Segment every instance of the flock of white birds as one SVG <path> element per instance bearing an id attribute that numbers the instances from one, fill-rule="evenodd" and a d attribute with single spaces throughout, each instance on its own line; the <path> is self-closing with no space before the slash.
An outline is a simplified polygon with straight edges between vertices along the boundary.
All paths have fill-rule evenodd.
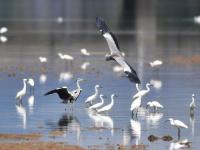
<path id="1" fill-rule="evenodd" d="M 137 74 L 133 69 L 124 59 L 125 53 L 123 52 L 124 53 L 119 52 L 119 47 L 117 42 L 113 35 L 105 24 L 102 24 L 105 26 L 98 26 L 104 37 L 107 41 L 108 44 L 111 51 L 111 55 L 107 55 L 106 58 L 108 60 L 114 60 L 120 64 L 113 67 L 113 71 L 116 72 L 124 71 L 124 72 L 130 80 L 131 82 L 135 82 L 136 84 L 137 93 L 133 95 L 132 99 L 132 103 L 130 109 L 132 113 L 132 118 L 137 118 L 137 116 L 138 112 L 141 107 L 141 103 L 144 96 L 148 94 L 150 92 L 150 88 L 152 85 L 152 83 L 146 83 L 146 89 L 140 89 L 140 81 L 138 77 L 137 78 Z M 97 114 L 100 113 L 107 112 L 112 109 L 112 108 L 114 104 L 114 98 L 117 97 L 115 94 L 111 94 L 111 101 L 108 105 L 104 105 L 105 99 L 104 101 L 105 96 L 104 95 L 100 93 L 100 88 L 103 88 L 99 85 L 95 85 L 95 90 L 94 94 L 88 97 L 85 101 L 86 105 L 89 105 L 88 108 L 89 109 L 97 113 Z M 30 78 L 31 79 L 23 79 L 23 88 L 17 93 L 16 98 L 17 99 L 21 102 L 23 97 L 26 93 L 26 84 L 30 85 L 30 89 L 34 92 L 34 80 Z M 73 103 L 77 99 L 79 95 L 75 98 L 73 97 L 73 93 L 69 92 L 66 87 L 61 87 L 63 88 L 58 88 L 54 90 L 53 91 L 58 94 L 61 99 L 66 100 L 60 95 L 64 95 L 63 91 L 68 94 L 67 99 L 71 97 L 70 103 Z M 188 128 L 188 126 L 184 123 L 182 121 L 171 118 L 168 119 L 168 120 L 172 126 L 173 126 L 177 127 L 178 131 L 178 137 L 180 137 L 180 128 Z M 153 109 L 154 113 L 158 111 L 158 109 L 161 109 L 165 107 L 158 102 L 159 101 L 154 100 L 152 101 L 147 102 L 146 106 L 146 110 L 149 109 Z M 150 62 L 149 65 L 157 70 L 159 70 L 159 69 L 163 63 L 161 60 L 157 60 Z M 58 53 L 59 59 L 64 60 L 73 61 L 74 57 L 70 55 L 61 53 Z M 89 56 L 92 54 L 89 52 L 84 48 L 80 50 L 80 52 L 83 56 Z M 194 94 L 192 96 L 192 101 L 190 105 L 190 109 L 192 113 L 195 107 L 195 103 Z M 45 57 L 40 56 L 38 58 L 41 63 L 47 63 L 47 58 Z M 90 64 L 91 63 L 87 62 L 81 66 L 82 69 L 86 69 Z M 0 29 L 0 34 L 1 34 L 8 31 L 7 30 L 3 28 Z M 95 102 L 95 101 L 100 98 L 101 102 Z M 63 90 L 61 91 L 55 91 L 59 89 Z M 80 87 L 78 88 L 82 90 Z"/>

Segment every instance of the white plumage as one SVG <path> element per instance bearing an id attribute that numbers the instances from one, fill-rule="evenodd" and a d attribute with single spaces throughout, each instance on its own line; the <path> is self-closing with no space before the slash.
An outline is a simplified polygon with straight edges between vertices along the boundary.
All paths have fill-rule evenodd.
<path id="1" fill-rule="evenodd" d="M 0 40 L 2 43 L 6 43 L 8 40 L 9 39 L 5 36 L 0 36 Z"/>
<path id="2" fill-rule="evenodd" d="M 8 30 L 8 28 L 6 27 L 1 27 L 0 30 L 0 34 L 6 33 Z"/>
<path id="3" fill-rule="evenodd" d="M 98 113 L 103 112 L 110 110 L 113 106 L 114 104 L 114 100 L 115 94 L 112 94 L 111 97 L 111 103 L 107 105 L 102 107 L 103 108 L 97 109 L 97 111 Z"/>
<path id="4" fill-rule="evenodd" d="M 158 108 L 164 108 L 163 105 L 162 105 L 157 101 L 150 101 L 147 103 L 147 107 L 154 108 L 154 112 L 157 111 Z"/>
<path id="5" fill-rule="evenodd" d="M 135 98 L 134 99 L 131 105 L 130 110 L 132 113 L 132 117 L 134 115 L 134 111 L 136 111 L 136 117 L 137 115 L 138 109 L 141 105 L 141 96 L 139 96 Z"/>
<path id="6" fill-rule="evenodd" d="M 193 93 L 192 96 L 192 100 L 190 104 L 190 110 L 192 110 L 196 107 L 195 102 L 195 97 L 194 99 L 195 95 Z"/>
<path id="7" fill-rule="evenodd" d="M 91 105 L 93 101 L 96 100 L 99 94 L 99 88 L 101 88 L 101 86 L 99 85 L 95 85 L 95 93 L 87 98 L 85 101 L 85 103 L 90 103 Z"/>
<path id="8" fill-rule="evenodd" d="M 26 85 L 27 79 L 23 79 L 23 86 L 22 90 L 19 91 L 16 95 L 16 99 L 21 101 L 23 97 L 26 93 Z"/>
<path id="9" fill-rule="evenodd" d="M 75 60 L 73 59 L 75 58 L 70 55 L 59 53 L 58 52 L 58 57 L 59 55 L 60 59 L 65 60 Z"/>
<path id="10" fill-rule="evenodd" d="M 80 51 L 83 55 L 88 56 L 92 55 L 86 50 L 88 49 L 82 48 Z"/>
<path id="11" fill-rule="evenodd" d="M 81 69 L 86 70 L 90 64 L 90 62 L 85 62 L 81 65 Z"/>
<path id="12" fill-rule="evenodd" d="M 162 65 L 164 63 L 160 60 L 157 60 L 153 61 L 149 63 L 151 67 L 158 67 Z"/>
<path id="13" fill-rule="evenodd" d="M 39 61 L 42 63 L 43 63 L 47 62 L 47 58 L 45 57 L 40 57 L 42 56 L 38 57 Z"/>
<path id="14" fill-rule="evenodd" d="M 104 98 L 103 100 L 104 95 L 100 94 L 100 96 L 99 96 L 101 100 L 101 102 L 95 104 L 89 107 L 89 109 L 96 109 L 104 104 Z"/>
<path id="15" fill-rule="evenodd" d="M 34 87 L 35 84 L 33 79 L 31 78 L 30 77 L 27 81 L 27 85 L 28 84 L 32 87 Z"/>
<path id="16" fill-rule="evenodd" d="M 133 98 L 140 97 L 138 96 L 142 97 L 146 95 L 150 90 L 149 86 L 151 86 L 151 84 L 149 83 L 147 83 L 146 86 L 147 89 L 145 90 L 141 90 L 133 96 Z"/>

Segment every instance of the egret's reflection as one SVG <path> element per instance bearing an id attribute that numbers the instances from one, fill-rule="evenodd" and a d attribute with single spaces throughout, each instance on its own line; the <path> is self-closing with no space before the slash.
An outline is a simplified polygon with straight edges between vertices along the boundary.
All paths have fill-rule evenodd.
<path id="1" fill-rule="evenodd" d="M 189 139 L 183 139 L 185 140 L 176 141 L 175 143 L 175 141 L 171 143 L 170 144 L 169 150 L 174 150 L 179 149 L 190 148 L 190 143 L 192 143 L 187 140 Z"/>
<path id="2" fill-rule="evenodd" d="M 152 84 L 154 88 L 158 90 L 162 88 L 162 81 L 160 80 L 156 80 L 152 79 L 150 82 L 150 84 Z"/>
<path id="3" fill-rule="evenodd" d="M 190 113 L 190 122 L 191 126 L 192 136 L 194 136 L 195 122 L 195 120 L 194 113 Z"/>
<path id="4" fill-rule="evenodd" d="M 155 112 L 157 113 L 148 113 L 146 116 L 147 125 L 150 126 L 150 125 L 154 126 L 158 126 L 159 124 L 160 119 L 163 117 L 163 113 Z"/>
<path id="5" fill-rule="evenodd" d="M 132 144 L 133 140 L 134 142 L 134 144 L 137 145 L 140 143 L 141 133 L 141 123 L 138 121 L 131 119 L 130 118 L 130 122 L 128 128 L 129 129 L 124 130 L 123 135 L 123 144 L 126 145 Z"/>
<path id="6" fill-rule="evenodd" d="M 32 113 L 33 113 L 34 105 L 34 95 L 32 95 L 29 97 L 28 98 L 29 112 Z"/>
<path id="7" fill-rule="evenodd" d="M 95 124 L 96 129 L 97 128 L 101 128 L 102 127 L 111 129 L 111 134 L 113 137 L 114 131 L 114 124 L 113 120 L 110 116 L 99 114 L 92 110 L 88 110 L 88 114 L 91 119 L 94 120 Z"/>
<path id="8" fill-rule="evenodd" d="M 42 84 L 46 83 L 47 79 L 47 75 L 43 74 L 41 74 L 39 78 L 39 82 Z"/>
<path id="9" fill-rule="evenodd" d="M 26 109 L 24 108 L 22 104 L 16 104 L 16 109 L 17 113 L 22 120 L 23 128 L 24 129 L 26 129 L 27 119 Z"/>
<path id="10" fill-rule="evenodd" d="M 59 82 L 66 81 L 67 81 L 73 78 L 73 74 L 70 72 L 61 72 L 59 76 Z"/>

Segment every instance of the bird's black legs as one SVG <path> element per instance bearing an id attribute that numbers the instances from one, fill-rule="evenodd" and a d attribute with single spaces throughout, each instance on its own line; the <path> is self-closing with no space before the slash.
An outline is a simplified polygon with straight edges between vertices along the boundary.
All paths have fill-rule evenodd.
<path id="1" fill-rule="evenodd" d="M 178 140 L 180 140 L 180 128 L 178 128 Z"/>

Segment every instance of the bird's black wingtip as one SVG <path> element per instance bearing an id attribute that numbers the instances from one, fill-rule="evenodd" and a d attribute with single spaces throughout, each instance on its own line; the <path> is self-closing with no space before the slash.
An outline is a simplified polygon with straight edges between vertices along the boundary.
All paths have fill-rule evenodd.
<path id="1" fill-rule="evenodd" d="M 109 29 L 104 20 L 102 17 L 97 16 L 96 19 L 96 24 L 99 29 L 102 35 L 103 34 L 109 32 Z"/>

